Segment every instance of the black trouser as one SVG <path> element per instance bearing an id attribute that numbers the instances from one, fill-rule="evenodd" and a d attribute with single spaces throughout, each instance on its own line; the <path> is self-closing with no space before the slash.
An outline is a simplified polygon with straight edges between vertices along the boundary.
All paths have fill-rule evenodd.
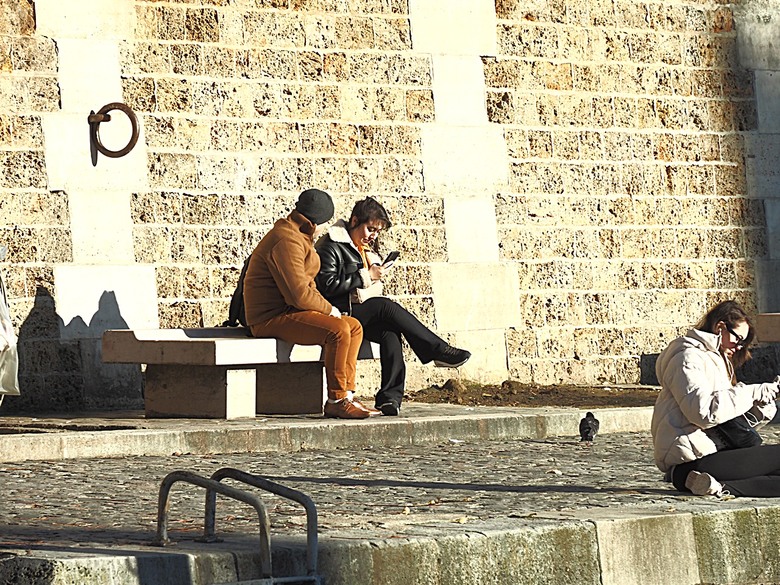
<path id="1" fill-rule="evenodd" d="M 746 448 L 720 451 L 697 460 L 677 465 L 672 474 L 673 485 L 680 491 L 689 491 L 685 486 L 685 480 L 691 470 L 708 473 L 723 485 L 732 495 L 750 497 L 780 497 L 780 445 L 774 444 Z"/>
<path id="2" fill-rule="evenodd" d="M 415 317 L 399 304 L 385 297 L 373 297 L 360 304 L 353 304 L 351 315 L 357 319 L 363 327 L 364 338 L 379 344 L 381 365 L 381 386 L 375 400 L 377 406 L 387 402 L 394 402 L 400 406 L 403 397 L 406 372 L 401 341 L 401 335 L 405 338 L 414 353 L 422 363 L 427 363 L 438 357 L 440 353 L 447 345 L 445 341 L 432 332 Z"/>

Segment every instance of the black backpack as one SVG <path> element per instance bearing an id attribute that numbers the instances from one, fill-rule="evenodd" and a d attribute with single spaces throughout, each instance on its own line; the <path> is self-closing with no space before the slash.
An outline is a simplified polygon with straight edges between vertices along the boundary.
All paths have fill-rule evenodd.
<path id="1" fill-rule="evenodd" d="M 222 327 L 235 327 L 239 326 L 247 327 L 243 294 L 244 290 L 244 281 L 245 277 L 251 257 L 251 254 L 245 261 L 242 268 L 236 288 L 231 298 L 228 320 L 224 321 Z"/>

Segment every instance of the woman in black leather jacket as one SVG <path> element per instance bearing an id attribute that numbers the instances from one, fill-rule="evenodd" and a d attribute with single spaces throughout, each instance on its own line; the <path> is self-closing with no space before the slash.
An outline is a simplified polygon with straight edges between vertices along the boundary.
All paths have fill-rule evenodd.
<path id="1" fill-rule="evenodd" d="M 354 205 L 349 222 L 339 219 L 315 245 L 322 264 L 315 281 L 323 296 L 341 311 L 356 318 L 363 326 L 364 338 L 379 344 L 382 375 L 380 389 L 375 398 L 376 407 L 386 416 L 398 416 L 404 392 L 405 370 L 401 340 L 402 335 L 423 364 L 432 361 L 439 367 L 459 367 L 467 361 L 471 354 L 467 351 L 450 346 L 399 304 L 382 295 L 382 277 L 392 264 L 382 264 L 382 260 L 376 252 L 378 234 L 392 225 L 386 211 L 374 198 L 368 197 Z"/>

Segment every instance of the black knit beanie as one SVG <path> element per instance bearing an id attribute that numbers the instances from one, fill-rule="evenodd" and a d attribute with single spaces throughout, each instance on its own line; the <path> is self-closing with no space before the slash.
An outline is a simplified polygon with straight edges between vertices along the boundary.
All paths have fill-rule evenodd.
<path id="1" fill-rule="evenodd" d="M 330 220 L 334 214 L 334 205 L 332 199 L 329 194 L 321 190 L 315 189 L 308 189 L 301 193 L 296 204 L 295 209 L 316 225 L 322 224 Z"/>

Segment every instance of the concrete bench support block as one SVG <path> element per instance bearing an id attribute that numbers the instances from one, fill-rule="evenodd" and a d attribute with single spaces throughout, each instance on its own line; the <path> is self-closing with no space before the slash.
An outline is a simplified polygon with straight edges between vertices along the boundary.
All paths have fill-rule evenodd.
<path id="1" fill-rule="evenodd" d="M 323 364 L 319 362 L 286 363 L 284 368 L 280 368 L 275 364 L 262 364 L 256 366 L 256 413 L 261 414 L 322 414 L 326 396 Z"/>
<path id="2" fill-rule="evenodd" d="M 146 383 L 144 391 L 145 415 L 151 418 L 223 418 L 228 419 L 250 417 L 254 417 L 256 412 L 256 375 L 254 369 L 236 369 L 223 366 L 161 365 L 149 364 L 146 370 Z"/>

